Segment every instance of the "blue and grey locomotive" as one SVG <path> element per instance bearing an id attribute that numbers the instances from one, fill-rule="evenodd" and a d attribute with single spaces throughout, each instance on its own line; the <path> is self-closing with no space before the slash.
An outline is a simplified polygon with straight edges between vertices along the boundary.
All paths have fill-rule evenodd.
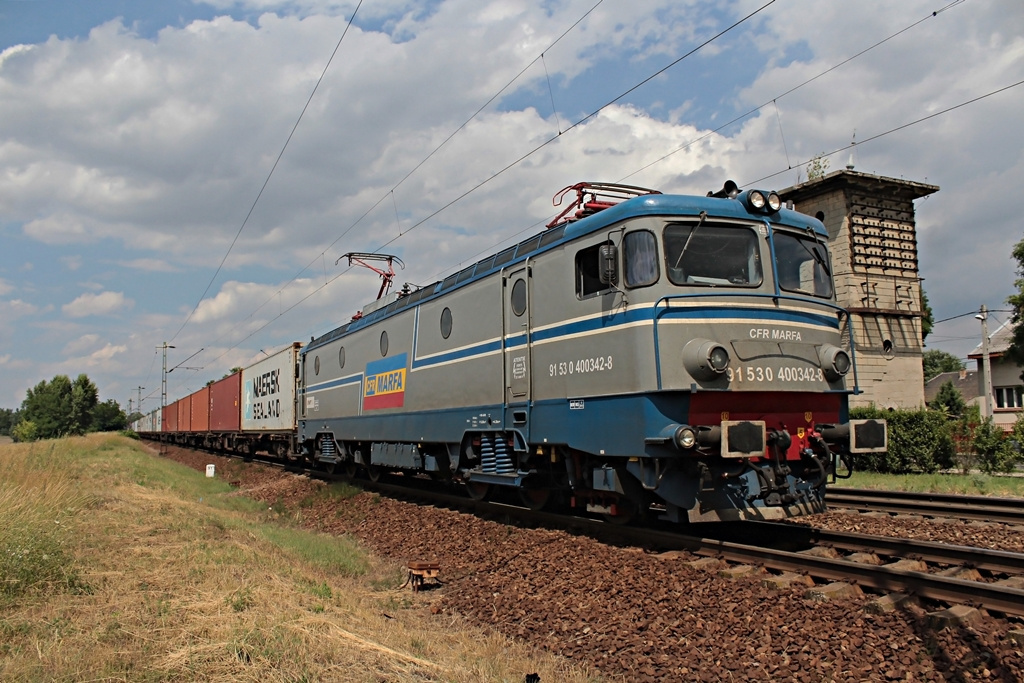
<path id="1" fill-rule="evenodd" d="M 848 317 L 835 301 L 826 232 L 820 221 L 784 207 L 774 192 L 740 191 L 732 184 L 705 196 L 668 195 L 632 186 L 583 183 L 566 188 L 555 200 L 575 192 L 572 204 L 544 231 L 416 292 L 393 293 L 369 305 L 354 319 L 303 348 L 299 388 L 298 443 L 307 456 L 331 468 L 426 473 L 438 480 L 463 484 L 475 498 L 500 488 L 515 490 L 526 504 L 538 507 L 553 499 L 619 520 L 646 513 L 675 521 L 775 519 L 823 510 L 825 483 L 852 462 L 849 455 L 886 449 L 886 433 L 883 421 L 850 421 L 847 414 L 854 364 Z"/>

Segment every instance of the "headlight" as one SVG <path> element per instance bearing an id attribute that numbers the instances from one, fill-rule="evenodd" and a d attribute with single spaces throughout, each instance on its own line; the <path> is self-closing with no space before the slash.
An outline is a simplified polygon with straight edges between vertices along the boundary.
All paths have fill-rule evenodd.
<path id="1" fill-rule="evenodd" d="M 844 350 L 838 347 L 831 345 L 825 345 L 820 347 L 818 352 L 820 364 L 825 375 L 829 381 L 836 381 L 848 373 L 852 366 L 852 361 L 848 353 Z"/>
<path id="2" fill-rule="evenodd" d="M 727 349 L 719 343 L 705 339 L 697 338 L 689 341 L 683 348 L 683 364 L 688 373 L 695 378 L 709 380 L 715 379 L 723 374 L 729 366 L 730 358 Z"/>
<path id="3" fill-rule="evenodd" d="M 708 355 L 708 361 L 711 368 L 715 373 L 723 373 L 727 368 L 730 360 L 729 355 L 726 349 L 719 345 L 715 345 L 710 351 Z"/>
<path id="4" fill-rule="evenodd" d="M 767 199 L 768 207 L 774 212 L 779 211 L 782 205 L 782 201 L 778 194 L 774 192 L 770 192 Z"/>
<path id="5" fill-rule="evenodd" d="M 766 199 L 764 194 L 757 190 L 753 190 L 748 195 L 751 206 L 756 209 L 759 210 L 763 209 L 766 204 Z"/>
<path id="6" fill-rule="evenodd" d="M 697 439 L 695 430 L 688 426 L 681 426 L 676 430 L 673 438 L 676 446 L 681 449 L 684 450 L 692 449 L 696 444 Z"/>

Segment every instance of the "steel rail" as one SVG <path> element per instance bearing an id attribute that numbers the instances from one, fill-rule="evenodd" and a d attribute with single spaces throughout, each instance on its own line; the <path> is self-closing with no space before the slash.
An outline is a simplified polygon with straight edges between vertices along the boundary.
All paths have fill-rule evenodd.
<path id="1" fill-rule="evenodd" d="M 601 539 L 662 550 L 685 550 L 700 556 L 715 557 L 731 562 L 754 565 L 773 570 L 801 573 L 823 580 L 852 582 L 862 587 L 881 591 L 913 594 L 921 598 L 957 604 L 969 604 L 1013 616 L 1024 616 L 1024 590 L 1003 585 L 861 563 L 844 559 L 817 556 L 799 552 L 646 528 L 620 526 L 588 518 L 574 517 L 556 513 L 531 511 L 510 504 L 468 500 L 453 494 L 438 494 L 432 491 L 416 491 L 417 496 L 424 495 L 446 505 L 472 508 L 479 514 L 501 515 L 550 527 L 580 531 Z M 782 542 L 812 545 L 827 545 L 844 549 L 968 566 L 992 571 L 1017 573 L 1024 571 L 1024 555 L 982 549 L 830 531 L 792 525 L 745 521 L 739 528 L 749 526 L 748 532 Z M 779 538 L 787 527 L 792 535 L 788 538 Z M 395 487 L 404 495 L 409 495 L 409 488 Z M 391 489 L 391 485 L 378 485 L 374 488 Z"/>
<path id="2" fill-rule="evenodd" d="M 1011 524 L 1024 524 L 1024 499 L 930 493 L 917 493 L 829 487 L 826 494 L 827 506 L 907 514 L 912 513 L 933 516 L 1000 522 Z"/>
<path id="3" fill-rule="evenodd" d="M 694 554 L 774 570 L 800 573 L 824 580 L 853 582 L 860 586 L 882 591 L 908 593 L 923 598 L 957 604 L 969 604 L 1008 615 L 1024 617 L 1024 590 L 998 584 L 975 581 L 815 555 L 805 553 L 655 529 L 614 525 L 599 520 L 543 511 L 534 511 L 507 503 L 471 500 L 457 492 L 440 492 L 412 484 L 418 480 L 411 477 L 405 482 L 413 486 L 394 484 L 395 477 L 388 482 L 359 480 L 358 484 L 366 489 L 401 498 L 415 498 L 421 502 L 544 526 L 584 533 L 598 539 L 661 550 L 684 550 Z M 941 548 L 942 544 L 827 531 L 799 525 L 758 522 L 745 522 L 735 527 L 777 543 L 804 545 L 820 544 L 893 556 L 923 558 L 931 556 L 933 561 L 960 564 L 999 571 L 1019 571 L 1024 564 L 1024 555 L 957 546 Z M 320 473 L 306 470 L 309 475 L 332 479 Z M 727 531 L 729 525 L 710 525 Z M 269 464 L 261 458 L 250 458 Z"/>

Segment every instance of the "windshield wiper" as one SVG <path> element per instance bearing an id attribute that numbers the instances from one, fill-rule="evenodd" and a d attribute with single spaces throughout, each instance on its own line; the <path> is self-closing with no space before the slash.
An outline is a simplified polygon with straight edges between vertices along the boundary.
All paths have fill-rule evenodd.
<path id="1" fill-rule="evenodd" d="M 707 217 L 706 211 L 701 211 L 699 215 L 699 221 L 693 228 L 687 237 L 682 247 L 679 255 L 674 266 L 675 270 L 679 268 L 683 257 L 693 236 L 696 232 L 703 224 Z"/>
<path id="2" fill-rule="evenodd" d="M 822 268 L 829 277 L 833 277 L 829 267 L 825 262 L 822 256 L 815 250 L 809 249 L 804 242 L 804 240 L 799 239 L 797 240 L 806 252 L 807 251 Z M 823 246 L 827 251 L 827 247 L 818 241 L 816 234 L 810 226 L 806 226 L 805 230 L 812 238 L 817 246 Z"/>

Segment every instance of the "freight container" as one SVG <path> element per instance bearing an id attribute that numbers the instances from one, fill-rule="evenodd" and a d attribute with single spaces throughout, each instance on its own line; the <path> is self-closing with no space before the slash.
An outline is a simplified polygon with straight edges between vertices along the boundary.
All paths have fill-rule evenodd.
<path id="1" fill-rule="evenodd" d="M 237 372 L 214 383 L 210 387 L 210 430 L 215 432 L 238 431 L 241 425 L 240 415 L 242 372 Z"/>
<path id="2" fill-rule="evenodd" d="M 162 413 L 163 417 L 162 422 L 162 427 L 161 431 L 168 432 L 176 432 L 178 429 L 178 410 L 177 401 L 162 408 Z"/>
<path id="3" fill-rule="evenodd" d="M 191 396 L 187 396 L 176 401 L 178 417 L 177 432 L 186 432 L 191 431 Z"/>
<path id="4" fill-rule="evenodd" d="M 296 424 L 296 397 L 298 358 L 301 343 L 295 342 L 284 349 L 242 370 L 243 407 L 241 416 L 243 431 L 294 431 Z"/>
<path id="5" fill-rule="evenodd" d="M 191 421 L 190 430 L 196 432 L 207 432 L 210 428 L 210 388 L 207 386 L 194 393 L 189 397 L 191 401 L 190 411 L 191 413 Z"/>

